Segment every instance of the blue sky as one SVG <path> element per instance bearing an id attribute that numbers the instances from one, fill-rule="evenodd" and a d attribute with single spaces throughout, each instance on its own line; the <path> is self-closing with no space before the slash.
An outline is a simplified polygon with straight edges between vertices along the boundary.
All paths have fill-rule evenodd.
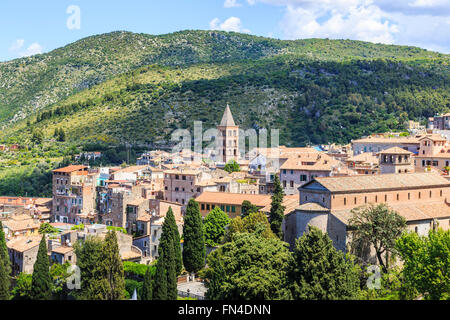
<path id="1" fill-rule="evenodd" d="M 148 0 L 107 1 L 103 0 L 41 0 L 37 1 L 11 0 L 0 0 L 0 62 L 37 53 L 47 52 L 87 36 L 119 30 L 123 30 L 153 34 L 161 34 L 188 29 L 210 29 L 242 32 L 282 39 L 296 39 L 316 37 L 323 38 L 351 39 L 375 42 L 418 46 L 450 54 L 450 0 L 256 0 L 166 0 L 162 1 Z M 67 21 L 70 17 L 72 22 L 80 21 L 79 28 L 68 28 Z M 66 12 L 71 5 L 79 9 L 79 20 L 75 11 Z"/>

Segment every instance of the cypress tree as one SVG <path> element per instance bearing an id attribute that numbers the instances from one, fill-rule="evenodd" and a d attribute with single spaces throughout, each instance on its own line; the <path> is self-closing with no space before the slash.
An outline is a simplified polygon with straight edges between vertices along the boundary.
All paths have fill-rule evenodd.
<path id="1" fill-rule="evenodd" d="M 168 243 L 166 247 L 163 249 L 165 249 L 167 253 L 165 256 L 165 261 L 167 280 L 167 300 L 177 300 L 178 293 L 177 290 L 177 280 L 176 267 L 176 263 L 174 255 L 174 250 L 173 246 Z"/>
<path id="2" fill-rule="evenodd" d="M 9 292 L 10 286 L 10 280 L 11 264 L 8 253 L 6 244 L 5 235 L 3 229 L 2 223 L 0 220 L 0 300 L 9 300 L 10 296 Z"/>
<path id="3" fill-rule="evenodd" d="M 150 267 L 149 269 L 148 267 L 147 270 L 144 276 L 144 280 L 142 289 L 142 293 L 141 300 L 152 300 L 153 298 L 153 290 L 152 286 L 153 286 Z"/>
<path id="4" fill-rule="evenodd" d="M 97 298 L 101 300 L 123 300 L 125 297 L 124 293 L 125 291 L 125 282 L 123 264 L 120 256 L 116 232 L 114 231 L 109 231 L 106 236 L 103 243 L 100 259 L 96 272 L 95 272 L 98 280 L 97 289 L 98 289 Z"/>
<path id="5" fill-rule="evenodd" d="M 197 272 L 204 267 L 206 254 L 203 224 L 199 208 L 199 204 L 193 199 L 191 199 L 188 204 L 184 220 L 183 233 L 184 239 L 183 254 L 183 262 L 185 267 L 188 272 L 193 273 Z"/>
<path id="6" fill-rule="evenodd" d="M 275 235 L 277 235 L 283 241 L 283 233 L 281 228 L 284 217 L 284 212 L 285 208 L 282 204 L 284 196 L 284 193 L 278 176 L 275 174 L 274 183 L 274 193 L 272 197 L 272 200 L 270 214 L 270 219 L 271 229 Z"/>
<path id="7" fill-rule="evenodd" d="M 154 285 L 153 290 L 153 300 L 167 300 L 167 273 L 165 265 L 164 252 L 163 250 L 159 255 L 158 260 L 156 266 L 156 272 Z"/>
<path id="8" fill-rule="evenodd" d="M 33 300 L 50 300 L 52 297 L 52 279 L 49 268 L 49 259 L 47 253 L 47 248 L 45 235 L 43 235 L 42 239 L 39 246 L 36 262 L 35 261 L 32 278 L 31 296 Z"/>
<path id="9" fill-rule="evenodd" d="M 179 275 L 181 273 L 183 265 L 180 241 L 180 236 L 174 215 L 171 207 L 170 206 L 166 215 L 165 220 L 172 231 L 172 240 L 174 251 L 174 257 L 176 265 L 176 275 Z"/>

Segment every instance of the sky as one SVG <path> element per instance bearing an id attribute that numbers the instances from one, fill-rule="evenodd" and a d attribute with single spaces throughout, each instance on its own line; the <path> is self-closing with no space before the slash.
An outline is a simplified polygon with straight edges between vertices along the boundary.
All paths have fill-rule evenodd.
<path id="1" fill-rule="evenodd" d="M 50 51 L 88 36 L 120 30 L 158 35 L 190 29 L 234 31 L 286 40 L 310 38 L 348 39 L 390 44 L 409 45 L 450 54 L 450 0 L 164 0 L 160 1 L 152 0 L 38 0 L 0 0 L 0 62 Z"/>

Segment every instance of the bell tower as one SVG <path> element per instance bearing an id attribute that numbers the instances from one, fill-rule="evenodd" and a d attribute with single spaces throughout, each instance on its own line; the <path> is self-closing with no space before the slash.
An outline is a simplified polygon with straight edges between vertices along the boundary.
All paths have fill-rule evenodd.
<path id="1" fill-rule="evenodd" d="M 219 133 L 218 142 L 218 161 L 226 163 L 233 159 L 237 161 L 239 157 L 239 126 L 236 126 L 229 105 L 227 105 L 223 116 L 220 124 L 217 128 Z"/>

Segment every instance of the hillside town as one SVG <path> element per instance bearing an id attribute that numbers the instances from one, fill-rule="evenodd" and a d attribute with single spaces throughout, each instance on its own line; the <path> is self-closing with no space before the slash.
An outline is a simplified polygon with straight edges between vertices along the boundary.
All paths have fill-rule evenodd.
<path id="1" fill-rule="evenodd" d="M 239 157 L 239 126 L 233 117 L 228 105 L 217 129 L 221 134 L 223 162 L 211 161 L 208 155 L 196 154 L 189 149 L 174 153 L 158 150 L 149 151 L 138 158 L 137 164 L 118 167 L 93 167 L 75 164 L 53 170 L 53 198 L 0 197 L 0 216 L 12 265 L 12 275 L 33 272 L 41 238 L 39 232 L 42 224 L 48 224 L 58 231 L 47 237 L 48 256 L 53 262 L 76 264 L 74 244 L 88 235 L 94 235 L 104 238 L 108 230 L 116 230 L 121 260 L 149 265 L 158 259 L 159 243 L 166 214 L 171 207 L 178 229 L 182 235 L 185 212 L 190 199 L 196 199 L 203 219 L 215 208 L 219 208 L 232 219 L 243 215 L 243 202 L 248 201 L 269 218 L 275 179 L 277 176 L 284 192 L 283 200 L 284 216 L 282 225 L 283 239 L 293 250 L 296 240 L 313 226 L 328 234 L 337 250 L 348 252 L 352 229 L 348 225 L 354 209 L 362 206 L 384 204 L 395 211 L 406 220 L 407 229 L 423 236 L 438 228 L 450 230 L 450 113 L 431 118 L 427 128 L 412 125 L 408 134 L 390 132 L 363 137 L 346 145 L 327 145 L 300 147 L 255 148 L 247 152 L 243 158 Z M 227 163 L 237 163 L 237 170 L 227 170 Z M 377 259 L 371 252 L 367 259 L 376 265 Z M 87 158 L 101 155 L 99 153 L 81 155 Z M 205 290 L 199 290 L 198 297 L 203 298 Z"/>

